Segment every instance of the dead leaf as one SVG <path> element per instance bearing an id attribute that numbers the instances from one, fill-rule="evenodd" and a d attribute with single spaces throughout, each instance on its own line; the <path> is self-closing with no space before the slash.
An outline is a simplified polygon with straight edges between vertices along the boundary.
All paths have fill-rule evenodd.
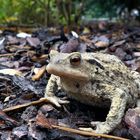
<path id="1" fill-rule="evenodd" d="M 109 40 L 106 36 L 102 35 L 104 36 L 96 37 L 98 36 L 94 37 L 92 41 L 93 41 L 95 46 L 97 47 L 101 47 L 102 48 L 103 47 L 104 48 L 109 46 Z"/>
<path id="2" fill-rule="evenodd" d="M 11 127 L 9 128 L 12 128 L 18 125 L 18 122 L 7 115 L 1 110 L 0 111 L 0 128 L 2 129 Z"/>
<path id="3" fill-rule="evenodd" d="M 40 126 L 44 128 L 47 128 L 52 129 L 53 128 L 52 125 L 56 125 L 57 124 L 57 120 L 51 118 L 47 118 L 41 113 L 39 113 L 36 118 L 36 125 Z"/>
<path id="4" fill-rule="evenodd" d="M 33 76 L 32 75 L 32 80 L 35 81 L 35 80 L 39 80 L 45 72 L 46 70 L 46 66 L 42 66 L 44 67 L 39 68 L 38 72 Z"/>
<path id="5" fill-rule="evenodd" d="M 22 76 L 22 72 L 18 70 L 14 69 L 2 69 L 1 71 L 0 69 L 0 73 L 3 74 L 13 75 Z"/>
<path id="6" fill-rule="evenodd" d="M 36 47 L 36 46 L 40 44 L 40 40 L 38 38 L 32 37 L 27 37 L 26 39 L 30 46 Z"/>

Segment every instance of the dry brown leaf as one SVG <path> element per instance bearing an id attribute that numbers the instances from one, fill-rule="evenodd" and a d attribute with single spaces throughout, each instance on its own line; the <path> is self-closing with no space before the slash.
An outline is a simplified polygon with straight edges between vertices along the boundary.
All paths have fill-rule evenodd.
<path id="1" fill-rule="evenodd" d="M 22 72 L 18 70 L 14 69 L 1 69 L 0 72 L 1 74 L 5 74 L 12 75 L 22 76 Z"/>
<path id="2" fill-rule="evenodd" d="M 40 68 L 37 73 L 33 76 L 32 75 L 32 80 L 35 81 L 35 80 L 39 80 L 44 73 L 46 69 L 46 66 L 44 66 Z"/>
<path id="3" fill-rule="evenodd" d="M 109 43 L 100 41 L 96 43 L 95 42 L 95 46 L 100 47 L 104 47 L 102 48 L 107 47 L 109 46 Z"/>

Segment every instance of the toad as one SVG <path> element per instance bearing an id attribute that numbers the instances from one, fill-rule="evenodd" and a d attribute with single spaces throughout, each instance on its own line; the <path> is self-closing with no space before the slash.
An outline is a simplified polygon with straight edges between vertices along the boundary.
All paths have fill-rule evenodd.
<path id="1" fill-rule="evenodd" d="M 69 97 L 73 98 L 83 103 L 92 105 L 93 106 L 108 107 L 110 108 L 106 118 L 105 122 L 92 122 L 92 125 L 96 126 L 95 133 L 108 133 L 112 131 L 121 121 L 123 117 L 124 113 L 127 108 L 135 106 L 139 96 L 140 86 L 140 74 L 137 72 L 131 70 L 127 67 L 124 64 L 120 59 L 113 55 L 98 52 L 96 53 L 81 53 L 77 52 L 69 53 L 61 53 L 52 50 L 49 55 L 50 57 L 50 61 L 46 68 L 48 73 L 52 74 L 50 78 L 46 87 L 45 96 L 49 100 L 59 107 L 64 103 L 68 103 L 68 100 L 63 100 L 59 98 L 54 94 L 57 88 L 61 87 L 65 91 Z"/>

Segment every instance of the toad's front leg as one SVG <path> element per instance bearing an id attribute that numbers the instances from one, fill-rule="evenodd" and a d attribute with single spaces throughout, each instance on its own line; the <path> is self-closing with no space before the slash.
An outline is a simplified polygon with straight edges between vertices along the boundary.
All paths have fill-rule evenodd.
<path id="1" fill-rule="evenodd" d="M 55 93 L 59 85 L 60 84 L 58 80 L 60 79 L 56 76 L 54 75 L 51 75 L 51 76 L 46 87 L 45 94 L 45 98 L 47 98 L 50 102 L 54 104 L 58 107 L 61 107 L 60 103 L 61 104 L 70 103 L 66 100 L 63 100 L 57 97 L 56 97 L 54 93 Z"/>
<path id="2" fill-rule="evenodd" d="M 125 91 L 122 90 L 117 88 L 113 94 L 114 95 L 112 99 L 110 110 L 108 114 L 105 122 L 97 122 L 99 123 L 95 122 L 96 123 L 92 122 L 91 124 L 95 126 L 96 126 L 96 128 L 95 132 L 98 133 L 108 133 L 112 131 L 121 121 L 124 114 L 124 113 L 126 106 L 126 105 L 128 98 L 127 93 L 126 95 Z"/>

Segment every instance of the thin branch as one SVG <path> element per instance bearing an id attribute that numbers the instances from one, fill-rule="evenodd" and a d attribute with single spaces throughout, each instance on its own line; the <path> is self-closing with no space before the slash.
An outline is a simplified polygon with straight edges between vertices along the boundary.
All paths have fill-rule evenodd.
<path id="1" fill-rule="evenodd" d="M 79 130 L 66 127 L 56 125 L 52 125 L 53 128 L 57 128 L 57 129 L 65 131 L 70 132 L 77 134 L 84 135 L 85 136 L 89 136 L 101 138 L 102 137 L 103 138 L 107 138 L 115 140 L 128 140 L 128 139 L 115 136 L 104 134 L 98 134 L 94 132 L 88 132 Z"/>
<path id="2" fill-rule="evenodd" d="M 6 54 L 0 54 L 0 58 L 1 57 L 13 56 L 15 54 L 13 53 L 8 53 Z"/>
<path id="3" fill-rule="evenodd" d="M 9 112 L 23 108 L 33 105 L 35 105 L 45 102 L 50 102 L 46 99 L 48 98 L 41 98 L 40 100 L 34 101 L 27 103 L 19 105 L 14 106 L 7 108 L 3 109 L 3 112 Z"/>
<path id="4" fill-rule="evenodd" d="M 91 137 L 106 138 L 114 140 L 128 140 L 128 139 L 115 136 L 105 134 L 101 134 L 95 133 L 93 130 L 92 132 L 90 131 L 91 132 L 75 129 L 63 126 L 57 125 L 57 123 L 54 119 L 54 121 L 51 121 L 47 118 L 46 118 L 44 114 L 40 113 L 39 113 L 36 118 L 36 125 L 38 125 L 45 128 L 50 129 L 58 129 L 63 131 L 70 132 L 72 133 L 81 135 Z"/>

